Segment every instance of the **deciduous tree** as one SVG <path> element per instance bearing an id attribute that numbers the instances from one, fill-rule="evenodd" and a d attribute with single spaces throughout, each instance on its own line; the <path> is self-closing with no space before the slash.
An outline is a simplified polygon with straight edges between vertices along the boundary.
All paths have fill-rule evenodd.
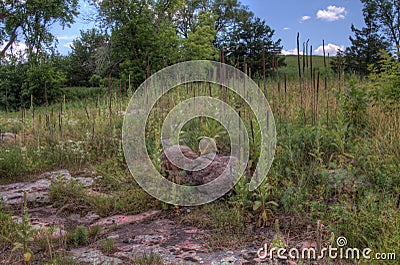
<path id="1" fill-rule="evenodd" d="M 46 49 L 51 48 L 55 38 L 50 30 L 50 26 L 56 23 L 60 23 L 63 27 L 68 26 L 74 21 L 74 17 L 78 14 L 77 10 L 78 0 L 49 0 L 45 1 L 39 0 L 31 0 L 27 1 L 19 0 L 2 0 L 0 3 L 0 44 L 4 45 L 0 52 L 0 59 L 5 56 L 8 49 L 17 41 L 22 41 L 26 43 L 28 50 L 28 54 L 30 58 L 38 54 L 44 53 Z"/>

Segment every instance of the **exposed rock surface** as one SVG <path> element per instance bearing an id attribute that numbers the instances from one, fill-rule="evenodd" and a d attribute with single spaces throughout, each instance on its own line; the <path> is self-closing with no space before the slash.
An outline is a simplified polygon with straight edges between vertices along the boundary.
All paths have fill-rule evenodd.
<path id="1" fill-rule="evenodd" d="M 119 259 L 114 257 L 110 257 L 105 255 L 99 250 L 85 247 L 85 248 L 72 249 L 71 254 L 74 258 L 79 264 L 93 264 L 112 265 L 116 265 L 123 264 L 122 260 Z"/>
<path id="2" fill-rule="evenodd" d="M 33 182 L 23 182 L 15 183 L 7 185 L 0 185 L 0 196 L 2 200 L 3 205 L 14 206 L 22 205 L 23 201 L 24 191 L 28 192 L 27 193 L 27 202 L 33 204 L 37 205 L 41 205 L 49 203 L 48 191 L 53 180 L 60 180 L 68 182 L 72 180 L 77 181 L 81 183 L 86 187 L 92 186 L 94 179 L 90 177 L 80 177 L 74 178 L 66 169 L 57 171 L 45 173 L 39 176 L 37 181 Z"/>
<path id="3" fill-rule="evenodd" d="M 69 253 L 78 264 L 138 264 L 138 259 L 154 255 L 161 260 L 162 264 L 264 264 L 257 258 L 257 249 L 250 246 L 244 249 L 239 248 L 226 251 L 214 251 L 210 249 L 207 238 L 209 238 L 211 231 L 187 225 L 171 220 L 161 210 L 152 210 L 135 215 L 118 215 L 102 218 L 94 212 L 70 213 L 54 208 L 48 201 L 48 191 L 52 180 L 59 179 L 66 181 L 79 181 L 90 190 L 90 186 L 94 184 L 94 179 L 86 177 L 74 177 L 66 170 L 60 170 L 39 175 L 37 181 L 25 183 L 16 183 L 8 185 L 0 186 L 0 193 L 5 205 L 22 206 L 24 189 L 28 191 L 28 200 L 32 202 L 42 202 L 41 206 L 29 207 L 28 216 L 33 228 L 52 232 L 51 237 L 56 238 L 66 237 L 67 232 L 79 225 L 84 225 L 89 229 L 95 226 L 100 226 L 100 231 L 96 240 L 91 242 L 88 246 L 70 249 Z M 100 242 L 106 238 L 114 240 L 113 248 L 105 253 Z M 16 209 L 14 219 L 22 223 L 22 214 L 21 207 L 13 207 Z M 225 165 L 224 157 L 217 157 L 218 161 L 213 162 L 215 167 Z M 254 246 L 261 246 L 263 239 Z M 5 258 L 0 252 L 0 261 Z"/>
<path id="4" fill-rule="evenodd" d="M 238 158 L 231 156 L 220 156 L 213 152 L 206 152 L 199 156 L 188 147 L 181 145 L 173 145 L 173 146 L 166 148 L 162 156 L 162 169 L 166 174 L 167 179 L 176 183 L 184 185 L 201 185 L 212 181 L 221 176 L 227 167 L 230 160 L 232 160 L 231 164 L 233 169 L 238 163 Z M 234 174 L 236 171 L 227 169 L 227 175 Z M 180 165 L 184 164 L 186 166 L 186 170 L 176 166 L 176 164 Z M 177 161 L 175 164 L 169 160 Z M 184 161 L 186 158 L 190 162 Z M 180 156 L 182 152 L 183 156 Z M 208 165 L 205 168 L 204 165 Z"/>

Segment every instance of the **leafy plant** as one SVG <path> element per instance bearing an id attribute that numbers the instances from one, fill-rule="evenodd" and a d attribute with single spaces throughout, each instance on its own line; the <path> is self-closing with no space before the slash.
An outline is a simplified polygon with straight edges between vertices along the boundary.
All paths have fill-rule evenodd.
<path id="1" fill-rule="evenodd" d="M 69 242 L 70 242 L 76 247 L 82 246 L 86 246 L 88 243 L 88 231 L 85 226 L 81 225 L 79 225 L 71 232 L 68 235 Z"/>
<path id="2" fill-rule="evenodd" d="M 356 82 L 354 79 L 349 82 L 349 87 L 344 93 L 343 105 L 341 106 L 343 109 L 345 117 L 345 121 L 349 124 L 348 127 L 353 134 L 359 135 L 368 125 L 368 117 L 367 110 L 369 103 L 369 99 L 366 88 L 365 86 L 356 86 Z"/>
<path id="3" fill-rule="evenodd" d="M 370 92 L 372 96 L 374 104 L 378 105 L 382 107 L 388 111 L 392 112 L 400 109 L 400 61 L 388 53 L 382 53 L 381 57 L 381 61 L 382 67 L 379 71 L 375 70 L 369 77 L 372 82 L 369 86 Z"/>
<path id="4" fill-rule="evenodd" d="M 11 253 L 13 254 L 15 251 L 22 250 L 23 254 L 23 258 L 24 264 L 29 264 L 30 262 L 33 258 L 33 253 L 31 249 L 29 247 L 29 243 L 34 241 L 34 236 L 36 232 L 36 230 L 30 225 L 29 220 L 27 204 L 26 191 L 24 191 L 24 196 L 23 217 L 21 229 L 17 231 L 18 235 L 18 241 L 14 242 L 14 248 L 13 248 Z"/>

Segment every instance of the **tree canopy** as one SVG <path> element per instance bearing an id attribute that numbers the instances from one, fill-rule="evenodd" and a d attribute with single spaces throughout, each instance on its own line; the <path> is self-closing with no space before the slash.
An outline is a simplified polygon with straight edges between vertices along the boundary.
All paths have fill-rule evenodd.
<path id="1" fill-rule="evenodd" d="M 50 32 L 50 26 L 56 23 L 60 23 L 63 27 L 68 26 L 74 22 L 74 18 L 77 14 L 78 0 L 49 0 L 45 1 L 37 0 L 24 1 L 20 0 L 2 0 L 0 3 L 0 45 L 5 45 L 0 52 L 0 59 L 2 59 L 7 51 L 15 42 L 23 40 L 27 46 L 28 54 L 29 57 L 44 53 L 46 49 L 51 49 L 55 39 L 54 35 Z"/>

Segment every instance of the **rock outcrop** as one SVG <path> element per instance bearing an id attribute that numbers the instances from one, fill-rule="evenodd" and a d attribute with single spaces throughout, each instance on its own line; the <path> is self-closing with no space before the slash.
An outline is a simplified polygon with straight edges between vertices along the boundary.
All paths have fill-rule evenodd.
<path id="1" fill-rule="evenodd" d="M 220 156 L 216 154 L 216 150 L 212 149 L 208 152 L 205 150 L 201 150 L 202 154 L 199 156 L 188 147 L 181 145 L 173 145 L 173 146 L 166 148 L 162 156 L 162 169 L 165 174 L 167 179 L 178 184 L 185 185 L 193 185 L 193 186 L 205 184 L 212 181 L 221 176 L 227 167 L 230 160 L 232 160 L 231 164 L 233 169 L 239 162 L 237 158 L 232 156 Z M 226 174 L 235 174 L 236 171 L 227 169 Z M 175 165 L 176 164 L 181 165 L 185 165 L 184 169 Z M 182 161 L 186 159 L 189 160 Z"/>
<path id="2" fill-rule="evenodd" d="M 48 194 L 52 181 L 59 180 L 67 182 L 72 181 L 76 181 L 82 183 L 86 187 L 92 186 L 94 179 L 90 177 L 72 177 L 69 171 L 65 170 L 60 170 L 58 171 L 48 172 L 38 176 L 38 180 L 33 182 L 24 182 L 14 183 L 7 185 L 0 185 L 0 199 L 2 199 L 3 205 L 11 206 L 15 206 L 22 205 L 23 201 L 24 191 L 28 192 L 27 193 L 27 202 L 36 205 L 45 204 L 49 203 L 49 199 Z"/>

